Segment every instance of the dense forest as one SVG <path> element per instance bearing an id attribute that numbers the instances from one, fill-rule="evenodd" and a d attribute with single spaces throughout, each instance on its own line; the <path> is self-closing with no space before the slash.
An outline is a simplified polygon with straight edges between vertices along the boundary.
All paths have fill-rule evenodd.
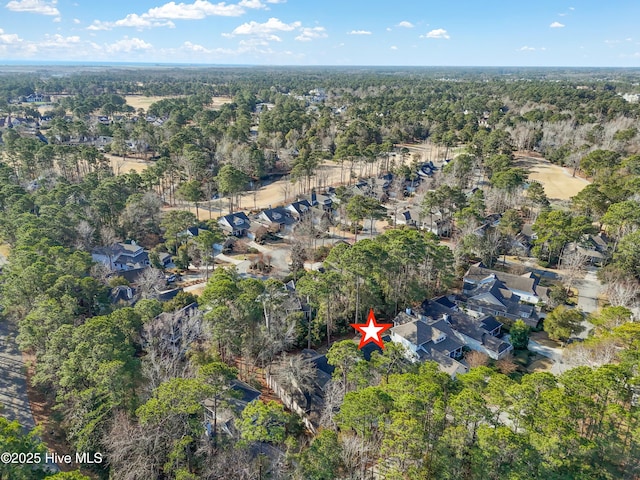
<path id="1" fill-rule="evenodd" d="M 29 378 L 34 390 L 45 396 L 50 420 L 70 451 L 102 453 L 106 462 L 56 474 L 28 465 L 0 464 L 0 479 L 73 478 L 156 479 L 426 479 L 595 479 L 640 478 L 640 322 L 640 105 L 621 96 L 639 92 L 636 70 L 448 69 L 117 68 L 76 70 L 43 68 L 36 71 L 0 73 L 0 147 L 0 240 L 9 252 L 0 274 L 0 320 L 14 326 L 20 349 L 33 358 Z M 605 234 L 609 246 L 597 273 L 607 292 L 599 310 L 586 316 L 593 329 L 587 339 L 566 349 L 574 367 L 556 375 L 546 372 L 527 373 L 512 361 L 469 361 L 471 370 L 452 379 L 432 362 L 410 363 L 398 343 L 368 354 L 357 349 L 350 324 L 363 319 L 369 307 L 386 320 L 431 298 L 460 290 L 462 275 L 476 261 L 493 268 L 509 255 L 525 223 L 533 230 L 531 254 L 542 268 L 564 268 L 563 283 L 552 286 L 543 329 L 563 343 L 580 330 L 568 297 L 586 259 L 567 251 L 588 235 Z M 240 208 L 239 196 L 283 173 L 304 194 L 319 191 L 318 169 L 329 161 L 345 170 L 343 183 L 335 188 L 336 206 L 322 226 L 306 225 L 291 246 L 290 271 L 281 276 L 244 275 L 214 263 L 214 247 L 226 239 L 210 208 L 207 221 L 199 213 L 214 197 L 228 200 L 229 212 Z M 393 210 L 393 203 L 354 194 L 352 188 L 362 177 L 391 174 L 399 186 L 416 182 L 418 168 L 424 160 L 443 162 L 443 168 L 409 194 L 421 217 L 453 225 L 445 234 L 393 224 L 378 236 L 358 232 Z M 137 302 L 115 302 L 112 291 L 132 283 L 93 259 L 94 249 L 133 239 L 149 251 L 150 267 L 136 280 Z M 264 382 L 265 374 L 312 405 L 317 366 L 298 354 L 307 347 L 323 351 L 334 373 L 323 387 L 324 401 L 313 429 L 277 399 Z M 543 156 L 589 184 L 568 201 L 550 199 L 519 160 L 524 155 Z M 184 291 L 168 301 L 157 295 L 166 279 L 161 255 L 172 255 L 176 273 L 194 267 L 207 269 L 206 286 L 198 296 Z M 18 424 L 0 416 L 0 448 L 6 451 L 45 452 L 42 431 L 24 433 Z M 238 379 L 263 395 L 238 412 Z M 143 171 L 115 172 L 109 157 L 144 160 Z M 353 241 L 316 246 L 325 231 L 353 232 Z M 517 345 L 521 323 L 503 320 L 516 348 L 526 351 L 528 328 Z M 157 320 L 180 316 L 181 348 L 175 348 L 172 329 Z M 144 109 L 126 103 L 129 95 L 161 97 Z M 428 144 L 433 158 L 412 158 L 408 145 Z M 23 99 L 36 93 L 51 99 L 34 105 Z M 182 233 L 194 226 L 205 232 L 192 238 Z M 304 268 L 310 259 L 324 262 L 321 269 Z M 231 432 L 225 430 L 224 413 L 233 418 Z M 499 225 L 486 224 L 490 215 L 499 215 Z M 285 287 L 293 279 L 295 293 Z"/>

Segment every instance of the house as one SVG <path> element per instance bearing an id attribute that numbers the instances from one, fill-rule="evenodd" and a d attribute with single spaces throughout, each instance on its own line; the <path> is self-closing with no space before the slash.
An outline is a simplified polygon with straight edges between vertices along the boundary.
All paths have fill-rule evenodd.
<path id="1" fill-rule="evenodd" d="M 193 303 L 175 312 L 163 312 L 150 321 L 145 323 L 140 335 L 140 343 L 143 349 L 148 348 L 152 343 L 163 350 L 161 353 L 169 355 L 183 355 L 186 351 L 188 345 L 184 345 L 183 338 L 187 338 L 193 334 L 196 329 L 200 328 L 200 322 L 190 321 L 195 318 L 197 310 L 197 304 Z"/>
<path id="2" fill-rule="evenodd" d="M 311 209 L 311 205 L 309 201 L 305 199 L 290 203 L 286 208 L 293 216 L 299 220 L 301 219 L 309 213 Z"/>
<path id="3" fill-rule="evenodd" d="M 422 228 L 435 234 L 442 237 L 450 237 L 453 230 L 453 226 L 452 222 L 450 218 L 443 218 L 441 214 L 437 213 L 438 214 L 424 216 L 421 224 Z"/>
<path id="4" fill-rule="evenodd" d="M 422 361 L 434 361 L 438 364 L 440 369 L 453 377 L 460 373 L 466 373 L 469 369 L 458 360 L 462 355 L 463 344 L 456 336 L 448 323 L 444 320 L 429 321 L 425 316 L 414 317 L 411 311 L 401 312 L 394 320 L 394 326 L 390 331 L 391 340 L 404 346 L 407 352 L 407 358 L 413 362 Z"/>
<path id="5" fill-rule="evenodd" d="M 575 252 L 585 257 L 590 264 L 600 266 L 604 264 L 609 257 L 608 242 L 607 238 L 601 234 L 596 235 L 588 234 L 582 237 L 578 242 L 572 242 L 567 245 L 565 253 L 570 253 Z"/>
<path id="6" fill-rule="evenodd" d="M 27 103 L 42 102 L 44 101 L 44 96 L 40 94 L 36 93 L 25 96 L 23 101 Z"/>
<path id="7" fill-rule="evenodd" d="M 159 252 L 158 255 L 159 260 L 162 266 L 162 268 L 175 268 L 171 254 L 170 254 L 166 252 Z"/>
<path id="8" fill-rule="evenodd" d="M 464 283 L 463 288 L 464 292 L 472 290 L 490 277 L 498 279 L 503 283 L 505 288 L 518 296 L 520 300 L 534 305 L 540 302 L 546 302 L 548 298 L 548 288 L 539 285 L 540 278 L 531 271 L 522 275 L 515 275 L 489 269 L 485 267 L 481 262 L 470 267 L 463 278 Z"/>
<path id="9" fill-rule="evenodd" d="M 476 316 L 491 315 L 500 316 L 514 320 L 522 319 L 525 323 L 534 328 L 538 326 L 540 318 L 539 313 L 535 305 L 539 302 L 546 302 L 548 289 L 537 285 L 539 279 L 531 273 L 520 276 L 491 271 L 488 275 L 484 276 L 486 272 L 475 270 L 470 275 L 468 271 L 464 278 L 462 302 L 469 313 Z"/>
<path id="10" fill-rule="evenodd" d="M 237 431 L 234 425 L 234 419 L 238 417 L 250 402 L 255 401 L 260 397 L 261 393 L 244 382 L 236 379 L 231 382 L 231 395 L 225 397 L 225 406 L 220 406 L 221 401 L 212 398 L 204 400 L 203 404 L 204 410 L 204 418 L 205 432 L 211 439 L 218 432 L 214 432 L 214 425 L 217 430 L 223 432 L 231 437 L 237 437 Z"/>
<path id="11" fill-rule="evenodd" d="M 484 353 L 493 359 L 498 361 L 514 349 L 511 344 L 501 339 L 503 324 L 491 315 L 485 315 L 479 318 L 475 318 L 460 310 L 454 301 L 444 296 L 423 302 L 422 307 L 422 314 L 432 320 L 440 318 L 450 325 L 451 329 L 456 336 L 467 348 Z"/>
<path id="12" fill-rule="evenodd" d="M 518 255 L 525 256 L 529 256 L 531 249 L 533 245 L 533 241 L 536 237 L 536 236 L 532 229 L 532 224 L 527 223 L 522 226 L 521 230 L 515 237 L 511 242 L 511 248 L 514 253 Z"/>
<path id="13" fill-rule="evenodd" d="M 191 226 L 193 227 L 189 227 L 185 230 L 179 233 L 178 232 L 178 237 L 182 237 L 191 238 L 197 237 L 202 231 L 205 231 L 205 229 L 200 228 L 196 226 Z"/>
<path id="14" fill-rule="evenodd" d="M 332 208 L 333 202 L 330 196 L 321 194 L 317 194 L 315 191 L 311 193 L 310 202 L 311 206 L 318 206 L 322 208 L 326 212 L 331 212 Z"/>
<path id="15" fill-rule="evenodd" d="M 291 215 L 290 211 L 282 207 L 277 207 L 275 208 L 270 208 L 262 211 L 258 216 L 258 220 L 261 220 L 272 226 L 276 227 L 278 231 L 290 233 L 293 229 L 293 225 L 296 223 L 296 219 Z"/>
<path id="16" fill-rule="evenodd" d="M 133 306 L 136 301 L 136 292 L 134 288 L 130 286 L 126 285 L 119 285 L 111 289 L 109 297 L 111 303 L 118 304 L 125 304 L 128 306 Z"/>
<path id="17" fill-rule="evenodd" d="M 401 213 L 399 217 L 397 218 L 396 222 L 399 224 L 403 224 L 409 226 L 416 226 L 417 222 L 416 221 L 412 216 L 411 211 L 407 210 L 407 211 Z"/>
<path id="18" fill-rule="evenodd" d="M 237 212 L 221 217 L 218 221 L 218 223 L 223 230 L 229 234 L 238 237 L 246 235 L 251 225 L 250 220 L 244 212 Z"/>
<path id="19" fill-rule="evenodd" d="M 302 361 L 313 367 L 314 377 L 308 391 L 304 392 L 298 389 L 285 388 L 279 384 L 277 378 L 268 371 L 266 375 L 266 383 L 274 392 L 286 407 L 299 415 L 306 428 L 313 433 L 317 431 L 325 404 L 325 389 L 332 377 L 334 367 L 328 364 L 326 355 L 320 355 L 314 350 L 308 349 L 304 349 L 300 356 Z"/>
<path id="20" fill-rule="evenodd" d="M 111 270 L 123 271 L 144 268 L 150 266 L 150 262 L 148 252 L 142 246 L 138 245 L 133 241 L 129 243 L 117 243 L 110 247 L 103 247 L 95 248 L 92 252 L 92 257 L 94 261 L 102 263 L 108 266 Z"/>

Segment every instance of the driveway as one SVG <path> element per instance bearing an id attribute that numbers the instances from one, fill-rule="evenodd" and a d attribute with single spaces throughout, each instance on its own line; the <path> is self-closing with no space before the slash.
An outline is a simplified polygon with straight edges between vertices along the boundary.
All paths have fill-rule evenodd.
<path id="1" fill-rule="evenodd" d="M 11 421 L 16 420 L 27 430 L 32 430 L 35 426 L 27 393 L 27 380 L 25 372 L 26 368 L 23 363 L 22 356 L 15 342 L 16 326 L 3 318 L 0 321 L 0 372 L 0 403 L 2 407 L 0 414 Z"/>
<path id="2" fill-rule="evenodd" d="M 597 268 L 593 267 L 589 267 L 584 278 L 575 282 L 575 285 L 579 292 L 578 303 L 578 307 L 583 311 L 587 313 L 595 312 L 598 308 L 598 297 L 603 293 L 603 287 L 597 276 Z"/>
<path id="3" fill-rule="evenodd" d="M 589 267 L 584 278 L 575 282 L 575 285 L 578 290 L 578 298 L 577 307 L 588 314 L 598 311 L 598 300 L 604 291 L 604 287 L 597 277 L 598 268 L 594 267 Z M 575 336 L 582 339 L 587 338 L 590 332 L 595 327 L 589 322 L 585 320 L 582 322 L 583 330 Z"/>
<path id="4" fill-rule="evenodd" d="M 575 366 L 564 363 L 563 356 L 563 349 L 544 345 L 534 340 L 530 339 L 528 345 L 529 350 L 552 360 L 553 362 L 550 372 L 556 375 L 563 373 L 565 371 L 575 367 Z"/>
<path id="5" fill-rule="evenodd" d="M 259 251 L 264 255 L 269 255 L 271 258 L 271 263 L 275 268 L 279 274 L 285 275 L 289 273 L 290 269 L 290 258 L 291 248 L 289 245 L 283 246 L 270 245 L 268 246 L 259 244 L 254 241 L 250 241 L 247 245 Z"/>

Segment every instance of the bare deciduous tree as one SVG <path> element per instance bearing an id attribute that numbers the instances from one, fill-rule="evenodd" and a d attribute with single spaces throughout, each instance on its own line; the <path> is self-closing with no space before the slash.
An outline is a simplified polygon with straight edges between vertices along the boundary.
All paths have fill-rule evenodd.
<path id="1" fill-rule="evenodd" d="M 326 385 L 324 389 L 324 402 L 320 422 L 321 425 L 327 428 L 336 429 L 337 425 L 335 418 L 344 399 L 344 387 L 341 381 L 331 380 Z"/>
<path id="2" fill-rule="evenodd" d="M 560 260 L 560 267 L 564 270 L 563 279 L 568 292 L 570 292 L 576 279 L 583 273 L 587 264 L 588 258 L 585 254 L 580 252 L 577 248 L 572 249 L 566 248 Z"/>
<path id="3" fill-rule="evenodd" d="M 166 381 L 176 378 L 188 378 L 194 376 L 190 366 L 185 357 L 186 349 L 193 348 L 208 338 L 206 329 L 203 329 L 202 320 L 202 312 L 198 310 L 172 312 L 166 313 L 144 325 L 142 335 L 146 354 L 142 362 L 142 370 L 147 382 L 147 390 L 152 391 Z"/>
<path id="4" fill-rule="evenodd" d="M 616 343 L 615 339 L 611 338 L 605 338 L 587 343 L 575 343 L 569 346 L 565 351 L 563 358 L 565 362 L 573 366 L 582 366 L 597 367 L 608 364 L 614 363 L 617 361 L 620 348 Z"/>
<path id="5" fill-rule="evenodd" d="M 637 280 L 631 278 L 617 277 L 612 279 L 607 283 L 606 292 L 609 302 L 613 306 L 621 306 L 632 309 L 638 305 L 638 300 L 640 296 L 640 285 Z"/>
<path id="6" fill-rule="evenodd" d="M 297 391 L 302 395 L 310 393 L 314 390 L 316 377 L 316 368 L 314 364 L 300 355 L 293 355 L 287 356 L 283 353 L 278 362 L 273 365 L 272 370 L 272 374 L 278 384 L 284 389 L 289 392 Z"/>
<path id="7" fill-rule="evenodd" d="M 465 357 L 466 361 L 471 368 L 482 366 L 487 366 L 489 362 L 489 356 L 479 351 L 470 351 Z"/>
<path id="8" fill-rule="evenodd" d="M 76 227 L 76 231 L 78 236 L 76 240 L 76 244 L 77 248 L 82 250 L 89 251 L 94 244 L 93 236 L 95 232 L 95 228 L 89 224 L 86 220 L 81 220 Z"/>
<path id="9" fill-rule="evenodd" d="M 496 366 L 501 373 L 505 375 L 509 375 L 517 370 L 517 364 L 515 363 L 513 355 L 509 353 L 501 359 L 496 362 Z"/>
<path id="10" fill-rule="evenodd" d="M 166 284 L 164 276 L 161 270 L 151 267 L 144 270 L 138 277 L 137 282 L 139 293 L 142 298 L 155 298 Z"/>

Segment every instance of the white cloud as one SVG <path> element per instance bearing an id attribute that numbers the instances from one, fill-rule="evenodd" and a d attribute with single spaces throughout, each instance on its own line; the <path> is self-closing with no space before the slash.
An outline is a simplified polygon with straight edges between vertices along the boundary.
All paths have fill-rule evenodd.
<path id="1" fill-rule="evenodd" d="M 328 36 L 324 27 L 302 27 L 300 30 L 301 34 L 294 38 L 295 40 L 304 42 L 319 38 L 325 38 Z"/>
<path id="2" fill-rule="evenodd" d="M 95 31 L 104 30 L 110 30 L 116 27 L 130 27 L 139 29 L 161 27 L 175 28 L 175 24 L 170 20 L 158 20 L 150 18 L 145 14 L 141 15 L 135 14 L 128 14 L 125 18 L 112 22 L 103 22 L 96 20 L 86 29 Z"/>
<path id="3" fill-rule="evenodd" d="M 154 20 L 144 16 L 143 14 L 142 16 L 135 14 L 128 14 L 125 18 L 115 21 L 113 26 L 120 27 L 150 28 L 153 27 L 167 27 L 174 28 L 175 24 L 169 20 Z"/>
<path id="4" fill-rule="evenodd" d="M 106 51 L 110 53 L 117 53 L 122 52 L 129 53 L 133 51 L 140 50 L 148 50 L 152 48 L 152 45 L 139 38 L 133 37 L 135 38 L 124 37 L 123 39 L 111 44 L 106 45 Z"/>
<path id="5" fill-rule="evenodd" d="M 245 13 L 244 9 L 241 5 L 227 4 L 224 2 L 214 4 L 206 0 L 196 0 L 191 4 L 170 2 L 158 7 L 149 9 L 148 12 L 142 15 L 144 17 L 159 19 L 181 19 L 185 20 L 202 19 L 208 16 L 239 16 Z"/>
<path id="6" fill-rule="evenodd" d="M 227 37 L 238 35 L 250 35 L 264 37 L 274 36 L 274 32 L 289 32 L 301 27 L 301 22 L 298 21 L 287 24 L 276 18 L 271 17 L 266 22 L 262 23 L 254 21 L 242 24 L 234 29 L 231 34 L 226 34 Z"/>
<path id="7" fill-rule="evenodd" d="M 170 20 L 196 20 L 203 19 L 209 16 L 240 16 L 246 12 L 245 8 L 267 8 L 258 0 L 242 0 L 240 4 L 212 3 L 206 0 L 196 0 L 192 3 L 177 3 L 173 1 L 151 9 L 142 14 L 132 13 L 114 22 L 108 22 L 96 20 L 89 26 L 87 30 L 110 30 L 116 27 L 131 27 L 141 29 L 146 28 L 165 27 L 174 28 L 175 24 Z"/>
<path id="8" fill-rule="evenodd" d="M 521 51 L 535 51 L 536 49 L 537 48 L 526 46 L 524 46 L 519 49 Z"/>
<path id="9" fill-rule="evenodd" d="M 414 28 L 414 24 L 408 21 L 402 21 L 396 25 L 397 27 L 406 28 Z"/>
<path id="10" fill-rule="evenodd" d="M 82 22 L 79 19 L 75 18 L 73 20 L 74 25 L 75 24 L 79 24 Z"/>
<path id="11" fill-rule="evenodd" d="M 12 34 L 4 33 L 4 29 L 0 29 L 0 44 L 7 45 L 13 45 L 22 42 L 22 39 L 16 34 Z"/>
<path id="12" fill-rule="evenodd" d="M 347 34 L 352 35 L 371 35 L 372 33 L 371 31 L 363 30 L 353 30 L 349 32 L 347 32 Z"/>
<path id="13" fill-rule="evenodd" d="M 63 20 L 62 19 L 61 17 L 57 17 L 53 19 L 53 22 L 55 23 L 59 23 Z"/>
<path id="14" fill-rule="evenodd" d="M 259 0 L 241 0 L 238 4 L 242 7 L 253 9 L 265 9 L 268 7 Z"/>
<path id="15" fill-rule="evenodd" d="M 565 27 L 565 25 L 559 22 L 555 21 L 548 26 L 551 28 L 561 28 Z"/>
<path id="16" fill-rule="evenodd" d="M 80 36 L 75 36 L 65 37 L 56 33 L 55 35 L 46 35 L 44 41 L 37 43 L 37 48 L 56 48 L 54 49 L 74 48 L 78 46 L 81 42 Z"/>
<path id="17" fill-rule="evenodd" d="M 59 10 L 55 6 L 58 0 L 45 1 L 47 0 L 13 0 L 7 3 L 6 8 L 15 12 L 25 12 L 53 16 L 59 16 L 60 14 Z"/>
<path id="18" fill-rule="evenodd" d="M 395 51 L 398 50 L 398 47 L 394 45 L 395 46 L 391 46 L 390 49 Z"/>
<path id="19" fill-rule="evenodd" d="M 183 45 L 184 49 L 192 52 L 199 53 L 208 54 L 213 52 L 213 50 L 207 49 L 207 48 L 203 46 L 198 44 L 194 44 L 190 41 L 186 41 Z"/>
<path id="20" fill-rule="evenodd" d="M 436 29 L 432 30 L 425 35 L 421 35 L 420 38 L 442 39 L 450 39 L 450 35 L 448 34 L 447 30 L 443 29 L 439 28 L 441 29 Z"/>

